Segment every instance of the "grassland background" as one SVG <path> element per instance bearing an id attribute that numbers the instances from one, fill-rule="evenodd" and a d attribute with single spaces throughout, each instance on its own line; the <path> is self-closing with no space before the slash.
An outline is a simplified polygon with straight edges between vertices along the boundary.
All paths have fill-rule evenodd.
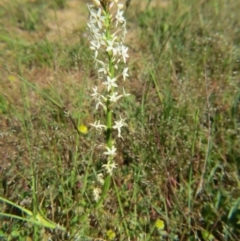
<path id="1" fill-rule="evenodd" d="M 132 95 L 115 108 L 116 114 L 127 116 L 128 126 L 123 132 L 124 140 L 117 143 L 118 150 L 117 161 L 118 167 L 113 177 L 112 186 L 101 209 L 94 209 L 92 191 L 96 184 L 96 175 L 101 169 L 102 154 L 96 147 L 102 140 L 89 125 L 98 115 L 90 98 L 91 88 L 98 83 L 90 51 L 86 26 L 88 18 L 87 1 L 68 0 L 0 0 L 0 175 L 1 181 L 0 196 L 32 210 L 32 174 L 36 177 L 37 201 L 38 207 L 49 219 L 66 227 L 68 233 L 39 227 L 36 232 L 32 224 L 0 216 L 0 240 L 147 240 L 240 240 L 240 83 L 240 2 L 233 0 L 212 0 L 132 1 L 125 13 L 128 32 L 126 44 L 129 48 L 129 81 L 125 87 Z M 63 112 L 23 81 L 23 77 L 49 96 L 64 105 L 77 123 L 87 125 L 90 132 L 86 135 L 79 135 Z M 1 202 L 0 212 L 21 215 L 19 210 Z M 164 225 L 160 229 L 155 221 L 163 221 Z"/>

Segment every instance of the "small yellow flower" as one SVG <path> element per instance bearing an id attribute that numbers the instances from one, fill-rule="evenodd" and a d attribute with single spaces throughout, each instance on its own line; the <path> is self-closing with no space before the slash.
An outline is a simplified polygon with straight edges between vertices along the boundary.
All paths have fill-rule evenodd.
<path id="1" fill-rule="evenodd" d="M 88 129 L 87 126 L 83 125 L 85 124 L 80 124 L 78 127 L 78 131 L 83 134 L 87 134 L 88 133 Z"/>
<path id="2" fill-rule="evenodd" d="M 155 223 L 155 227 L 160 230 L 163 230 L 165 226 L 164 221 L 160 219 L 157 219 Z"/>
<path id="3" fill-rule="evenodd" d="M 113 240 L 116 236 L 115 232 L 114 231 L 110 229 L 110 230 L 107 231 L 107 234 L 108 240 Z"/>
<path id="4" fill-rule="evenodd" d="M 9 75 L 8 78 L 9 81 L 14 82 L 16 79 L 14 75 Z"/>

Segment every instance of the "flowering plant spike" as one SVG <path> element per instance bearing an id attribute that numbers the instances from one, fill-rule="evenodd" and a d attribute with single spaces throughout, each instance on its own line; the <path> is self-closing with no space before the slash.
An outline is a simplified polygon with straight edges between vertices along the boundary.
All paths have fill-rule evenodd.
<path id="1" fill-rule="evenodd" d="M 113 158 L 117 155 L 117 149 L 114 145 L 112 134 L 116 131 L 117 133 L 116 137 L 119 137 L 123 139 L 121 129 L 126 126 L 125 119 L 120 116 L 117 120 L 112 120 L 112 114 L 114 110 L 114 105 L 123 97 L 128 96 L 124 89 L 120 89 L 120 81 L 126 81 L 129 76 L 128 71 L 128 67 L 125 66 L 128 58 L 128 48 L 124 44 L 125 36 L 127 32 L 126 27 L 126 21 L 123 15 L 123 5 L 117 2 L 119 0 L 93 0 L 93 4 L 87 6 L 90 14 L 89 18 L 88 27 L 90 34 L 90 48 L 93 52 L 93 57 L 98 74 L 98 77 L 100 81 L 100 86 L 95 86 L 93 89 L 92 97 L 95 103 L 96 109 L 103 108 L 105 113 L 106 119 L 104 124 L 97 120 L 91 125 L 100 131 L 104 129 L 106 134 L 106 138 L 105 149 L 103 153 L 106 157 L 106 162 L 102 166 L 106 173 L 112 175 L 113 171 L 117 166 Z M 100 93 L 99 89 L 103 90 Z"/>

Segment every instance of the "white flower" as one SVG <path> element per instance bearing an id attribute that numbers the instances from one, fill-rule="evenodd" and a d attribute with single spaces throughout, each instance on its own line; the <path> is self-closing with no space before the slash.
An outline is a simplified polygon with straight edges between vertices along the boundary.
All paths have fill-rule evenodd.
<path id="1" fill-rule="evenodd" d="M 112 175 L 113 171 L 117 166 L 118 165 L 114 162 L 110 161 L 108 161 L 108 163 L 103 165 L 103 167 L 106 171 L 108 174 Z"/>
<path id="2" fill-rule="evenodd" d="M 102 186 L 104 183 L 104 181 L 103 174 L 101 173 L 97 175 L 97 180 Z"/>
<path id="3" fill-rule="evenodd" d="M 98 93 L 98 88 L 96 85 L 93 89 L 93 94 L 91 94 L 91 95 L 95 101 L 97 98 L 97 100 L 100 99 L 98 98 L 102 96 Z"/>
<path id="4" fill-rule="evenodd" d="M 101 73 L 101 72 L 105 74 L 106 76 L 108 72 L 108 69 L 106 65 L 101 68 L 99 68 L 98 72 Z"/>
<path id="5" fill-rule="evenodd" d="M 105 20 L 105 16 L 102 16 L 101 13 L 101 8 L 99 8 L 97 12 L 92 9 L 90 8 L 92 7 L 89 7 L 90 15 L 90 23 L 95 24 L 100 28 L 98 29 L 101 29 L 103 24 Z"/>
<path id="6" fill-rule="evenodd" d="M 125 82 L 126 78 L 126 77 L 130 76 L 128 74 L 128 66 L 126 69 L 125 67 L 122 73 L 123 79 Z"/>
<path id="7" fill-rule="evenodd" d="M 118 8 L 117 13 L 115 17 L 116 21 L 116 27 L 117 27 L 119 22 L 123 24 L 125 23 L 125 18 L 123 16 L 123 11 L 120 10 L 120 8 Z"/>
<path id="8" fill-rule="evenodd" d="M 100 120 L 96 121 L 92 124 L 89 124 L 94 127 L 98 130 L 101 131 L 102 129 L 106 129 L 108 127 L 99 123 L 101 122 L 99 121 Z"/>
<path id="9" fill-rule="evenodd" d="M 121 137 L 123 140 L 123 137 L 121 135 L 121 129 L 123 126 L 127 126 L 126 122 L 125 124 L 125 119 L 122 119 L 121 116 L 119 121 L 115 121 L 115 126 L 114 124 L 113 129 L 117 129 L 118 131 L 118 137 Z"/>
<path id="10" fill-rule="evenodd" d="M 100 66 L 102 67 L 98 69 L 98 73 L 102 73 L 106 75 L 107 75 L 108 71 L 108 64 L 105 64 L 103 61 L 96 59 L 95 60 L 97 68 L 99 64 Z"/>
<path id="11" fill-rule="evenodd" d="M 124 63 L 126 63 L 126 58 L 130 57 L 129 56 L 127 53 L 128 49 L 129 48 L 123 45 L 121 45 L 120 49 L 121 53 Z"/>
<path id="12" fill-rule="evenodd" d="M 108 95 L 110 101 L 112 102 L 116 102 L 124 95 L 118 95 L 118 92 L 114 92 L 110 95 Z"/>
<path id="13" fill-rule="evenodd" d="M 112 87 L 118 87 L 118 85 L 116 83 L 116 78 L 110 78 L 108 75 L 107 77 L 107 81 L 103 82 L 102 84 L 107 86 L 108 93 L 110 91 Z"/>
<path id="14" fill-rule="evenodd" d="M 114 42 L 116 39 L 116 37 L 115 37 L 111 40 L 107 40 L 107 49 L 106 50 L 107 52 L 112 51 L 113 52 L 113 56 L 115 52 L 116 54 L 117 50 L 114 46 Z"/>
<path id="15" fill-rule="evenodd" d="M 93 197 L 96 202 L 100 199 L 100 195 L 102 192 L 103 191 L 99 188 L 94 188 L 93 191 Z"/>
<path id="16" fill-rule="evenodd" d="M 90 31 L 91 31 L 95 38 L 99 38 L 100 34 L 100 32 L 99 34 L 100 29 L 96 27 L 94 23 L 87 23 L 87 25 Z"/>
<path id="17" fill-rule="evenodd" d="M 93 94 L 91 94 L 91 95 L 96 103 L 96 109 L 98 109 L 100 104 L 101 106 L 105 107 L 105 105 L 101 102 L 101 98 L 105 99 L 104 98 L 99 92 L 98 94 L 98 88 L 95 86 L 93 89 Z"/>
<path id="18" fill-rule="evenodd" d="M 93 39 L 90 43 L 91 45 L 90 49 L 95 51 L 95 53 L 94 57 L 97 58 L 98 54 L 98 50 L 101 46 L 101 45 L 100 41 L 94 40 Z"/>
<path id="19" fill-rule="evenodd" d="M 115 156 L 116 154 L 116 150 L 117 150 L 113 145 L 112 148 L 106 147 L 107 151 L 102 154 L 110 156 Z"/>

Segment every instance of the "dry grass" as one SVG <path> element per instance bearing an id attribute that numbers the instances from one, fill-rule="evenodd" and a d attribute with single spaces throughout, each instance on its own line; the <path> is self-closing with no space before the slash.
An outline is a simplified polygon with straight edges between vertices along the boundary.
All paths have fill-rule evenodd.
<path id="1" fill-rule="evenodd" d="M 92 190 L 96 182 L 96 174 L 100 168 L 101 153 L 95 146 L 101 139 L 91 129 L 87 136 L 78 136 L 70 120 L 64 116 L 63 111 L 45 99 L 21 80 L 22 77 L 35 85 L 49 96 L 61 101 L 70 112 L 76 122 L 88 125 L 93 121 L 95 114 L 89 94 L 92 86 L 97 80 L 90 54 L 86 28 L 88 16 L 86 1 L 71 0 L 67 1 L 14 1 L 0 1 L 0 57 L 0 176 L 3 185 L 0 189 L 0 195 L 32 210 L 32 179 L 31 167 L 36 171 L 38 206 L 47 217 L 57 223 L 61 223 L 70 232 L 71 240 L 111 240 L 106 231 L 113 230 L 116 235 L 115 240 L 204 240 L 238 240 L 240 236 L 239 216 L 240 172 L 239 168 L 240 74 L 240 21 L 238 10 L 240 6 L 237 1 L 193 1 L 151 1 L 147 10 L 147 1 L 132 1 L 126 13 L 128 28 L 127 44 L 129 48 L 129 64 L 131 79 L 126 87 L 132 96 L 117 107 L 116 111 L 128 116 L 129 125 L 124 134 L 124 142 L 118 143 L 118 168 L 112 181 L 112 186 L 102 208 L 93 209 Z M 36 236 L 32 225 L 8 218 L 0 217 L 0 240 L 7 240 L 57 240 L 70 240 L 66 233 L 40 228 Z M 22 215 L 19 211 L 1 203 L 0 212 Z M 157 219 L 164 221 L 164 230 L 159 230 L 154 226 Z M 124 213 L 122 215 L 117 194 Z"/>

